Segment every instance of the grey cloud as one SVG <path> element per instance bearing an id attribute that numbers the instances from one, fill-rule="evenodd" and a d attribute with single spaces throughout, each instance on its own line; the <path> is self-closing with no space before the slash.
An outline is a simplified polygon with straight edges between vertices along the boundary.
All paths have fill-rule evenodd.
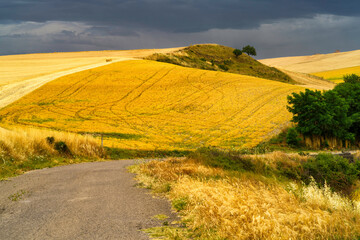
<path id="1" fill-rule="evenodd" d="M 79 24 L 72 22 L 49 22 L 47 28 L 46 23 L 36 25 L 42 29 L 57 29 L 59 30 L 48 35 L 45 30 L 39 31 L 35 29 L 21 35 L 27 27 L 25 23 L 17 33 L 22 38 L 11 39 L 0 34 L 0 42 L 4 48 L 0 49 L 0 54 L 65 51 L 99 50 L 149 48 L 157 48 L 183 46 L 199 43 L 217 43 L 237 48 L 250 44 L 256 47 L 259 59 L 261 58 L 334 52 L 337 48 L 343 51 L 359 49 L 360 30 L 358 26 L 360 17 L 342 17 L 330 15 L 318 15 L 311 19 L 304 18 L 280 21 L 273 23 L 262 24 L 256 29 L 213 29 L 206 31 L 194 33 L 176 33 L 161 31 L 140 31 L 135 34 L 117 34 L 113 35 L 107 34 L 108 28 L 99 28 L 92 26 Z M 29 32 L 40 32 L 44 35 L 31 35 Z M 20 28 L 14 25 L 13 29 Z M 8 32 L 13 31 L 9 28 Z"/>
<path id="2" fill-rule="evenodd" d="M 38 0 L 16 1 L 0 0 L 0 20 L 29 21 L 43 22 L 48 21 L 76 21 L 88 23 L 95 26 L 99 25 L 128 27 L 139 29 L 149 29 L 170 32 L 198 32 L 216 28 L 223 29 L 248 29 L 257 27 L 264 23 L 277 21 L 281 19 L 312 17 L 318 14 L 328 14 L 346 16 L 359 16 L 360 1 L 354 0 L 341 1 L 335 0 L 255 0 L 158 0 L 67 0 Z"/>

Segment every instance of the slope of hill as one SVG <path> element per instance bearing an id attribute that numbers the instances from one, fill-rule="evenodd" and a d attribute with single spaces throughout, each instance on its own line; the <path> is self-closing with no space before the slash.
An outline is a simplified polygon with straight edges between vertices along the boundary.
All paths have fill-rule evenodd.
<path id="1" fill-rule="evenodd" d="M 329 90 L 334 88 L 336 84 L 330 81 L 322 79 L 320 76 L 317 76 L 310 74 L 295 72 L 294 72 L 287 70 L 282 69 L 281 71 L 282 71 L 288 75 L 298 83 L 296 84 L 306 88 L 322 90 Z"/>
<path id="2" fill-rule="evenodd" d="M 169 49 L 152 49 L 120 51 L 104 51 L 82 52 L 56 53 L 34 54 L 0 56 L 0 108 L 16 100 L 40 86 L 61 76 L 67 75 L 76 72 L 85 70 L 119 61 L 127 60 L 137 58 L 141 58 L 152 54 L 156 52 L 162 53 L 166 53 L 181 49 L 182 48 L 171 48 Z"/>
<path id="3" fill-rule="evenodd" d="M 263 59 L 258 61 L 264 64 L 275 67 L 292 71 L 306 73 L 311 73 L 320 72 L 338 69 L 351 67 L 360 66 L 360 50 L 354 50 L 356 51 L 343 52 L 327 54 L 317 54 L 309 56 L 284 57 L 278 58 Z"/>
<path id="4" fill-rule="evenodd" d="M 62 77 L 46 84 L 12 104 L 0 110 L 0 114 L 2 123 L 36 126 L 76 132 L 106 133 L 105 145 L 125 148 L 140 149 L 193 149 L 203 145 L 212 145 L 230 148 L 252 147 L 267 138 L 271 137 L 271 133 L 290 120 L 291 115 L 286 109 L 286 96 L 293 92 L 304 89 L 297 86 L 243 75 L 186 68 L 170 64 L 151 61 L 139 60 L 137 61 L 124 61 Z"/>
<path id="5" fill-rule="evenodd" d="M 145 58 L 149 60 L 155 60 L 161 62 L 165 62 L 187 67 L 209 70 L 221 71 L 246 75 L 288 83 L 294 83 L 294 81 L 287 75 L 275 68 L 269 67 L 261 63 L 244 53 L 236 58 L 233 53 L 234 49 L 232 48 L 215 44 L 202 44 L 191 46 L 172 53 L 162 54 L 157 53 Z"/>

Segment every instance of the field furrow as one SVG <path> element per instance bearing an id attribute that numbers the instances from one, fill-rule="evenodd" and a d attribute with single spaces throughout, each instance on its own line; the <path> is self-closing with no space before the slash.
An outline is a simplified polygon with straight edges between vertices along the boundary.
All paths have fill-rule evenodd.
<path id="1" fill-rule="evenodd" d="M 50 82 L 0 111 L 2 124 L 16 124 L 36 126 L 76 132 L 101 133 L 108 133 L 104 143 L 109 146 L 137 149 L 193 149 L 205 145 L 213 145 L 232 148 L 252 147 L 271 136 L 271 132 L 290 120 L 291 116 L 286 109 L 286 96 L 303 88 L 283 83 L 242 75 L 187 68 L 151 61 L 124 61 L 63 77 Z"/>

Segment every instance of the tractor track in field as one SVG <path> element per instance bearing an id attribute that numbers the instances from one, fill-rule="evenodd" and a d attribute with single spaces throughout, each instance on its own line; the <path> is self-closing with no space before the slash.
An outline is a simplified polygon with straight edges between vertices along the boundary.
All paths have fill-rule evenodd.
<path id="1" fill-rule="evenodd" d="M 61 71 L 43 76 L 33 78 L 7 85 L 2 88 L 0 94 L 0 109 L 14 102 L 29 93 L 39 88 L 45 84 L 58 78 L 75 73 L 103 66 L 117 62 L 121 61 L 132 60 L 137 60 L 133 58 L 124 58 L 111 62 L 106 62 L 93 64 L 79 67 L 75 68 L 69 70 Z"/>

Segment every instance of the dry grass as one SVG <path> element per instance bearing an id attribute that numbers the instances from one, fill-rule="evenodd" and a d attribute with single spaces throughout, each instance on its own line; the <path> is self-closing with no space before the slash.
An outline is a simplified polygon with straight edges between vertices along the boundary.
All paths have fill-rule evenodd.
<path id="1" fill-rule="evenodd" d="M 288 75 L 294 80 L 296 81 L 296 84 L 306 88 L 322 90 L 329 90 L 334 88 L 336 84 L 333 84 L 335 83 L 320 78 L 319 75 L 313 74 L 315 75 L 309 74 L 294 72 L 286 70 L 281 70 Z"/>
<path id="2" fill-rule="evenodd" d="M 63 77 L 49 83 L 0 111 L 3 122 L 59 129 L 75 132 L 94 132 L 115 133 L 113 138 L 106 138 L 104 142 L 105 146 L 132 149 L 178 149 L 182 150 L 195 149 L 203 145 L 211 145 L 232 148 L 252 147 L 271 137 L 271 133 L 284 123 L 288 122 L 291 118 L 291 114 L 286 110 L 286 96 L 293 92 L 303 90 L 300 87 L 248 76 L 187 68 L 151 61 L 124 61 Z"/>
<path id="3" fill-rule="evenodd" d="M 315 183 L 305 186 L 289 183 L 286 189 L 275 182 L 268 183 L 248 174 L 244 174 L 239 177 L 234 177 L 221 170 L 202 166 L 192 160 L 171 160 L 163 162 L 153 162 L 137 166 L 138 179 L 142 181 L 147 187 L 154 188 L 160 181 L 162 186 L 169 184 L 167 195 L 173 203 L 183 202 L 184 206 L 181 212 L 188 225 L 197 235 L 199 239 L 356 239 L 360 234 L 360 211 L 358 207 L 359 202 L 353 202 L 330 191 L 328 187 L 318 188 Z"/>
<path id="4" fill-rule="evenodd" d="M 307 73 L 313 73 L 326 71 L 351 67 L 360 66 L 360 50 L 356 50 L 354 51 L 325 54 L 317 54 L 309 56 L 286 57 L 266 59 L 260 60 L 260 62 L 267 65 L 276 67 L 296 72 Z"/>
<path id="5" fill-rule="evenodd" d="M 268 153 L 261 155 L 249 155 L 250 158 L 255 160 L 264 162 L 266 164 L 274 169 L 276 169 L 280 162 L 282 166 L 286 166 L 293 167 L 298 166 L 302 163 L 307 161 L 309 158 L 309 156 L 302 156 L 297 153 L 286 153 L 279 151 L 273 151 L 275 152 Z"/>
<path id="6" fill-rule="evenodd" d="M 11 158 L 17 160 L 25 160 L 29 157 L 39 155 L 58 155 L 57 151 L 54 149 L 53 145 L 49 144 L 46 139 L 48 137 L 54 137 L 55 141 L 64 141 L 73 155 L 84 157 L 100 157 L 104 154 L 103 150 L 92 136 L 82 136 L 77 134 L 62 132 L 29 128 L 13 128 L 8 130 L 0 127 L 0 148 L 1 156 L 5 158 Z"/>

